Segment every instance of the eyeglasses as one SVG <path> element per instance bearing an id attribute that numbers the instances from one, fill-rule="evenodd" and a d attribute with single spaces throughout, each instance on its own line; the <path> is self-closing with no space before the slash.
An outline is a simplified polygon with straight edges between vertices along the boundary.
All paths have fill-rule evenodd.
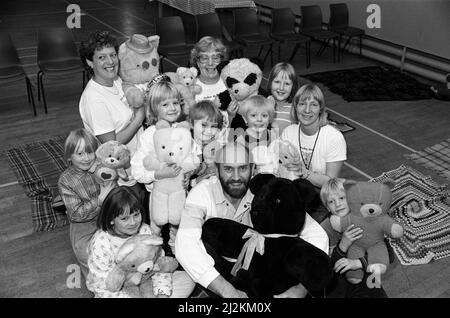
<path id="1" fill-rule="evenodd" d="M 198 58 L 198 61 L 202 64 L 204 64 L 208 63 L 211 59 L 212 63 L 217 64 L 221 62 L 222 56 L 219 54 L 215 54 L 211 55 L 207 54 L 200 54 Z"/>

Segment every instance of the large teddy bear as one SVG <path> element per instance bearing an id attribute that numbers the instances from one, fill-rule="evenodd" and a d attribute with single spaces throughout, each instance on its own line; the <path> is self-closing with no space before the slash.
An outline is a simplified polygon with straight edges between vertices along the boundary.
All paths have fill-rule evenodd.
<path id="1" fill-rule="evenodd" d="M 183 113 L 187 115 L 191 106 L 195 103 L 195 96 L 189 87 L 184 84 L 181 77 L 176 72 L 170 72 L 164 73 L 165 77 L 158 77 L 160 65 L 160 57 L 157 50 L 159 45 L 159 35 L 154 35 L 149 37 L 139 34 L 134 34 L 126 41 L 120 45 L 118 55 L 120 62 L 120 76 L 123 82 L 122 86 L 126 99 L 131 107 L 140 107 L 149 102 L 149 93 L 150 87 L 155 79 L 162 78 L 169 80 L 175 85 L 181 96 L 183 108 Z"/>
<path id="2" fill-rule="evenodd" d="M 143 106 L 148 100 L 149 84 L 156 75 L 159 74 L 159 65 L 160 61 L 157 49 L 159 42 L 159 35 L 147 37 L 140 34 L 133 34 L 130 39 L 121 44 L 119 48 L 118 55 L 120 62 L 120 76 L 123 82 L 122 87 L 126 98 L 130 106 L 137 108 Z"/>
<path id="3" fill-rule="evenodd" d="M 180 123 L 175 127 L 171 127 L 167 121 L 161 120 L 156 123 L 156 130 L 153 138 L 155 153 L 150 154 L 144 158 L 144 166 L 147 170 L 156 171 L 169 164 L 175 164 L 183 169 L 176 177 L 162 179 L 154 181 L 153 190 L 151 194 L 150 218 L 152 223 L 160 228 L 164 225 L 168 223 L 176 226 L 180 224 L 181 213 L 184 207 L 186 193 L 182 183 L 184 173 L 197 169 L 200 162 L 198 157 L 192 153 L 192 140 L 190 131 L 188 128 L 188 123 Z"/>
<path id="4" fill-rule="evenodd" d="M 245 129 L 246 125 L 239 110 L 240 105 L 248 98 L 255 95 L 258 95 L 258 91 L 262 80 L 262 72 L 258 65 L 245 58 L 231 60 L 225 65 L 221 71 L 221 78 L 227 87 L 226 91 L 220 93 L 215 101 L 221 110 L 226 111 L 229 105 L 233 102 L 238 102 L 238 108 L 237 113 L 233 119 L 230 126 L 232 128 L 241 128 Z"/>
<path id="5" fill-rule="evenodd" d="M 278 178 L 271 174 L 259 174 L 252 178 L 249 184 L 250 189 L 254 196 L 250 212 L 253 228 L 229 219 L 215 218 L 208 219 L 203 225 L 201 238 L 207 251 L 214 259 L 215 267 L 223 277 L 238 289 L 244 291 L 250 297 L 272 297 L 279 294 L 300 283 L 310 292 L 316 295 L 320 294 L 330 281 L 332 277 L 332 268 L 330 259 L 326 253 L 302 239 L 298 236 L 305 223 L 306 211 L 315 194 L 314 186 L 309 182 L 301 179 L 293 181 L 286 179 Z M 225 258 L 237 259 L 236 263 L 229 262 Z"/>
<path id="6" fill-rule="evenodd" d="M 171 273 L 175 271 L 178 266 L 178 262 L 174 258 L 165 256 L 161 247 L 163 241 L 161 237 L 155 235 L 139 234 L 128 238 L 120 248 L 116 257 L 116 265 L 108 275 L 106 281 L 106 287 L 109 291 L 116 292 L 121 290 L 133 298 L 152 298 L 160 294 L 154 291 L 163 291 L 165 295 L 170 296 L 172 291 Z M 165 277 L 166 281 L 160 279 Z"/>
<path id="7" fill-rule="evenodd" d="M 358 259 L 362 257 L 367 253 L 368 261 L 367 271 L 379 274 L 385 273 L 389 263 L 389 257 L 387 248 L 384 239 L 385 235 L 395 238 L 400 238 L 403 234 L 403 227 L 394 221 L 395 220 L 386 213 L 389 211 L 392 199 L 392 193 L 390 187 L 393 183 L 358 182 L 349 180 L 344 183 L 346 191 L 346 196 L 350 210 L 350 213 L 342 217 L 332 215 L 329 219 L 334 230 L 341 232 L 345 231 L 349 225 L 353 224 L 363 230 L 362 237 L 354 242 L 348 250 L 347 255 L 348 259 Z M 364 274 L 362 270 L 351 270 L 346 272 L 347 280 L 352 283 L 360 283 Z"/>
<path id="8" fill-rule="evenodd" d="M 124 145 L 114 140 L 112 140 L 100 145 L 96 152 L 96 160 L 89 171 L 93 173 L 97 181 L 101 184 L 112 181 L 116 182 L 119 177 L 123 181 L 129 181 L 129 177 L 126 170 L 130 167 L 130 152 L 126 145 Z"/>

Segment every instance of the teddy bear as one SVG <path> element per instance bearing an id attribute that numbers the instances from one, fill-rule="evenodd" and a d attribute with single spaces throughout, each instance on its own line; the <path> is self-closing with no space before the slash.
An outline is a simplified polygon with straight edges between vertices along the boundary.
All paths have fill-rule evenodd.
<path id="1" fill-rule="evenodd" d="M 346 216 L 340 217 L 333 215 L 329 218 L 333 229 L 339 232 L 345 231 L 349 225 L 353 224 L 363 230 L 362 237 L 354 242 L 348 250 L 347 255 L 348 259 L 358 259 L 362 257 L 367 253 L 368 261 L 367 272 L 375 273 L 380 275 L 386 272 L 389 262 L 389 257 L 387 247 L 384 240 L 385 235 L 394 238 L 400 238 L 403 234 L 403 227 L 387 214 L 390 208 L 392 199 L 391 187 L 393 187 L 393 182 L 387 179 L 386 183 L 367 182 L 348 180 L 344 183 L 347 199 L 350 211 Z M 361 282 L 364 274 L 360 268 L 359 270 L 351 270 L 346 272 L 346 277 L 349 282 L 355 284 Z"/>
<path id="2" fill-rule="evenodd" d="M 230 219 L 216 218 L 210 218 L 206 220 L 202 228 L 201 238 L 207 252 L 214 260 L 215 267 L 222 276 L 236 288 L 244 292 L 250 297 L 273 297 L 284 292 L 300 283 L 313 295 L 320 295 L 331 280 L 332 276 L 332 268 L 330 259 L 326 253 L 298 236 L 304 225 L 309 202 L 315 195 L 314 186 L 308 181 L 300 179 L 293 181 L 277 177 L 272 174 L 258 174 L 249 181 L 249 189 L 254 195 L 251 206 L 250 215 L 253 228 Z M 229 258 L 237 259 L 236 263 L 228 262 Z"/>
<path id="3" fill-rule="evenodd" d="M 171 274 L 178 268 L 178 263 L 175 258 L 165 256 L 161 247 L 163 240 L 160 236 L 145 234 L 137 234 L 126 240 L 120 248 L 116 257 L 116 264 L 106 278 L 106 289 L 112 292 L 116 292 L 121 290 L 133 298 L 152 298 L 159 295 L 155 291 L 163 290 L 166 295 L 170 296 L 172 292 L 171 279 Z M 156 280 L 153 278 L 154 276 L 167 278 L 166 281 Z M 159 283 L 155 284 L 155 280 Z"/>
<path id="4" fill-rule="evenodd" d="M 95 153 L 96 155 L 96 160 L 89 170 L 89 172 L 93 173 L 98 183 L 102 185 L 111 181 L 116 182 L 119 177 L 123 181 L 129 181 L 129 177 L 126 169 L 130 168 L 130 152 L 126 145 L 124 145 L 115 140 L 111 140 L 101 144 Z"/>
<path id="5" fill-rule="evenodd" d="M 160 61 L 157 49 L 159 42 L 159 35 L 154 35 L 149 37 L 139 34 L 133 34 L 129 39 L 120 45 L 118 52 L 118 56 L 120 63 L 120 76 L 122 80 L 122 86 L 124 94 L 130 106 L 136 108 L 143 106 L 148 101 L 149 85 L 151 81 L 159 72 L 159 65 Z"/>
<path id="6" fill-rule="evenodd" d="M 133 34 L 129 39 L 120 45 L 118 53 L 118 57 L 120 61 L 120 76 L 122 80 L 122 87 L 126 98 L 129 105 L 136 108 L 141 107 L 148 102 L 150 88 L 155 79 L 159 79 L 163 78 L 172 82 L 180 93 L 182 99 L 183 113 L 187 115 L 190 107 L 195 103 L 195 98 L 190 89 L 183 84 L 181 78 L 174 72 L 166 72 L 164 77 L 157 75 L 163 75 L 159 73 L 160 63 L 160 57 L 157 50 L 159 45 L 159 35 L 154 35 L 149 37 L 139 34 Z"/>
<path id="7" fill-rule="evenodd" d="M 155 124 L 156 128 L 153 139 L 155 152 L 147 155 L 144 159 L 143 165 L 147 170 L 154 171 L 158 170 L 170 164 L 175 164 L 183 169 L 177 176 L 170 178 L 165 178 L 154 181 L 153 189 L 151 196 L 150 219 L 153 224 L 160 228 L 167 223 L 177 226 L 180 222 L 181 215 L 186 197 L 186 193 L 182 183 L 184 173 L 189 172 L 196 169 L 200 163 L 199 159 L 192 151 L 192 139 L 188 122 L 178 123 L 177 127 L 171 127 L 167 121 L 161 120 Z"/>
<path id="8" fill-rule="evenodd" d="M 239 128 L 246 129 L 246 125 L 239 110 L 240 105 L 250 96 L 258 95 L 259 90 L 262 78 L 262 72 L 258 65 L 245 58 L 243 58 L 230 60 L 222 69 L 220 75 L 228 90 L 219 93 L 215 101 L 221 110 L 226 111 L 232 103 L 237 102 L 237 112 L 230 125 L 232 129 Z"/>
<path id="9" fill-rule="evenodd" d="M 198 70 L 194 67 L 187 68 L 185 67 L 178 67 L 176 71 L 177 76 L 178 74 L 179 80 L 184 86 L 188 87 L 192 95 L 194 96 L 201 93 L 202 89 L 199 85 L 195 84 L 198 74 Z"/>

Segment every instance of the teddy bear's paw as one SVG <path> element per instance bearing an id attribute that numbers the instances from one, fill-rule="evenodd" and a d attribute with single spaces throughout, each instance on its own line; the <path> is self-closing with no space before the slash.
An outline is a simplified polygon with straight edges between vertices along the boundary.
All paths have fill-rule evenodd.
<path id="1" fill-rule="evenodd" d="M 174 272 L 178 266 L 178 261 L 173 257 L 166 256 L 162 256 L 157 260 L 157 264 L 161 272 Z"/>

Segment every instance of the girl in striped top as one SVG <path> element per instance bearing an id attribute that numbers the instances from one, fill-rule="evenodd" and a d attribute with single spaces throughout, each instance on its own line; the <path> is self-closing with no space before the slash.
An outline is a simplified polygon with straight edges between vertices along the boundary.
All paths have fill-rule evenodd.
<path id="1" fill-rule="evenodd" d="M 272 124 L 272 128 L 277 128 L 279 136 L 286 127 L 292 124 L 290 114 L 292 103 L 292 99 L 298 88 L 298 83 L 296 73 L 294 68 L 291 64 L 284 62 L 280 62 L 273 67 L 269 75 L 267 90 L 272 95 L 268 98 L 275 100 L 275 116 Z"/>
<path id="2" fill-rule="evenodd" d="M 58 182 L 59 192 L 66 207 L 66 211 L 70 224 L 70 239 L 73 250 L 77 260 L 81 267 L 82 273 L 86 276 L 88 272 L 87 263 L 87 247 L 90 240 L 96 229 L 96 220 L 104 199 L 115 184 L 111 183 L 101 187 L 95 180 L 93 174 L 88 171 L 94 163 L 96 157 L 95 152 L 100 143 L 96 137 L 91 134 L 88 130 L 82 128 L 71 131 L 65 142 L 65 156 L 68 167 L 61 175 Z"/>

